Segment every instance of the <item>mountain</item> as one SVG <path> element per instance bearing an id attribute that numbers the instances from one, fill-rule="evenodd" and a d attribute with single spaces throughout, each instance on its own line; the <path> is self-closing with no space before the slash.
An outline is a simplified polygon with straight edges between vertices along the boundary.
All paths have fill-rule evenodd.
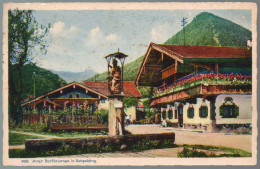
<path id="1" fill-rule="evenodd" d="M 49 70 L 52 72 L 58 75 L 62 78 L 67 82 L 69 83 L 70 82 L 75 81 L 80 82 L 86 79 L 91 77 L 96 74 L 98 73 L 90 69 L 82 72 L 73 72 L 65 71 L 61 71 Z"/>
<path id="2" fill-rule="evenodd" d="M 132 79 L 135 79 L 137 75 L 138 71 L 137 69 L 141 66 L 142 61 L 144 57 L 144 55 L 140 57 L 133 61 L 129 63 L 124 66 L 124 75 L 127 75 L 123 77 L 125 81 L 135 81 Z M 86 80 L 89 81 L 106 81 L 107 79 L 107 71 L 99 74 L 97 74 L 88 79 Z"/>
<path id="3" fill-rule="evenodd" d="M 204 12 L 199 14 L 193 19 L 191 23 L 185 26 L 185 45 L 198 46 L 235 46 L 233 47 L 240 46 L 244 46 L 246 47 L 248 39 L 251 39 L 252 33 L 247 29 L 233 22 L 217 16 L 211 13 Z M 183 29 L 166 41 L 165 44 L 176 45 L 184 45 L 184 34 Z"/>
<path id="4" fill-rule="evenodd" d="M 205 12 L 202 12 L 195 17 L 192 22 L 185 26 L 185 45 L 210 46 L 246 46 L 247 39 L 251 39 L 252 33 L 247 29 L 233 22 L 217 16 L 213 14 Z M 144 57 L 143 55 L 133 61 L 129 63 L 124 66 L 124 80 L 131 81 L 135 81 L 140 67 Z M 183 29 L 166 41 L 165 44 L 176 45 L 183 45 Z M 102 80 L 102 81 L 106 80 L 107 72 L 103 72 L 105 73 L 98 74 L 86 80 L 94 80 L 96 77 L 96 80 Z"/>
<path id="5" fill-rule="evenodd" d="M 34 94 L 34 80 L 35 82 L 35 95 L 36 97 L 61 87 L 62 86 L 66 85 L 66 82 L 56 74 L 55 74 L 50 71 L 43 68 L 41 68 L 32 63 L 28 64 L 27 64 L 22 67 L 22 75 L 23 79 L 22 80 L 23 86 L 22 95 L 22 99 L 23 99 L 29 96 L 33 96 Z M 17 72 L 14 73 L 14 77 L 16 79 L 15 76 L 17 76 Z M 18 83 L 18 81 L 14 83 L 17 85 Z"/>

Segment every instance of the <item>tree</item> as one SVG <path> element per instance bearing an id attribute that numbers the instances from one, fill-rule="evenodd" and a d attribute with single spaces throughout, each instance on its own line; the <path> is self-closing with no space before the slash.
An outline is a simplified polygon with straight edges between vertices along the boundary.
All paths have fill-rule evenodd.
<path id="1" fill-rule="evenodd" d="M 143 101 L 144 108 L 146 109 L 150 108 L 151 100 L 149 99 L 147 99 Z"/>
<path id="2" fill-rule="evenodd" d="M 137 98 L 130 96 L 131 97 L 127 97 L 123 99 L 124 108 L 129 108 L 133 106 L 137 106 L 139 104 L 139 100 Z"/>
<path id="3" fill-rule="evenodd" d="M 32 61 L 33 57 L 37 55 L 37 52 L 46 53 L 46 49 L 47 41 L 44 37 L 48 33 L 49 27 L 39 26 L 34 16 L 32 10 L 8 10 L 8 47 L 9 81 L 9 110 L 11 118 L 17 123 L 21 122 L 22 116 L 21 102 L 21 98 L 23 86 L 22 79 L 23 79 L 21 70 L 24 65 Z M 15 76 L 13 72 L 17 72 Z"/>

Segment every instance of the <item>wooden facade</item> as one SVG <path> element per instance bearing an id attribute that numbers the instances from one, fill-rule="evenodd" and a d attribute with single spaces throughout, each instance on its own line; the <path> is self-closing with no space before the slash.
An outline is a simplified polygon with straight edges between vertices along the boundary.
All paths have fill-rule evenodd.
<path id="1" fill-rule="evenodd" d="M 22 106 L 27 109 L 36 109 L 40 112 L 43 110 L 63 110 L 65 107 L 71 110 L 71 108 L 80 108 L 80 112 L 84 107 L 84 112 L 88 112 L 88 114 L 92 114 L 97 108 L 98 110 L 105 109 L 109 109 L 108 98 L 110 94 L 108 90 L 107 82 L 99 81 L 86 81 L 81 83 L 74 82 L 36 98 L 32 98 L 32 100 L 24 100 L 27 101 L 23 103 Z M 131 97 L 129 96 L 140 98 L 141 94 L 137 88 L 134 84 L 134 82 L 128 81 L 124 81 L 124 93 L 125 97 Z M 126 114 L 131 116 L 131 120 L 136 122 L 136 107 L 127 109 Z"/>
<path id="2" fill-rule="evenodd" d="M 49 109 L 53 110 L 60 109 L 76 107 L 82 106 L 83 107 L 93 107 L 91 108 L 92 114 L 95 109 L 94 107 L 97 107 L 99 100 L 105 99 L 108 97 L 103 94 L 98 92 L 79 83 L 75 82 L 72 83 L 58 89 L 41 96 L 34 99 L 30 101 L 23 103 L 22 106 L 25 107 L 33 109 L 38 109 L 40 110 L 45 109 Z"/>
<path id="3" fill-rule="evenodd" d="M 198 128 L 203 128 L 202 123 L 206 125 L 207 130 L 215 131 L 217 127 L 216 114 L 216 101 L 220 98 L 224 95 L 228 97 L 247 96 L 251 96 L 252 92 L 252 53 L 251 49 L 239 47 L 221 47 L 199 46 L 189 46 L 167 45 L 163 45 L 151 43 L 148 48 L 147 52 L 141 66 L 135 84 L 141 86 L 150 86 L 155 88 L 151 102 L 151 106 L 161 108 L 162 120 L 168 121 L 173 126 L 185 127 L 202 125 Z M 192 110 L 201 115 L 197 119 L 192 119 Z M 237 121 L 236 116 L 223 116 L 223 118 L 228 117 L 235 117 L 229 119 L 230 123 Z M 244 124 L 248 125 L 249 118 L 246 120 L 240 120 L 239 124 Z M 147 67 L 151 67 L 153 64 L 156 69 L 147 69 Z M 237 117 L 239 118 L 248 117 L 245 114 Z M 233 113 L 231 108 L 230 110 L 222 110 Z M 191 109 L 192 106 L 197 107 L 196 110 Z M 240 112 L 249 114 L 253 112 Z M 201 107 L 202 101 L 205 105 Z M 184 116 L 188 117 L 186 121 Z"/>

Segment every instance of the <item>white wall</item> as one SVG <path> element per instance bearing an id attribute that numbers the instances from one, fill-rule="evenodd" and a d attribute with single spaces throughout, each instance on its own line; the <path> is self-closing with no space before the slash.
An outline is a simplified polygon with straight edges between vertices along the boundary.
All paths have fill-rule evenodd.
<path id="1" fill-rule="evenodd" d="M 98 110 L 103 109 L 109 109 L 109 103 L 107 98 L 105 101 L 105 103 L 103 103 L 99 102 L 98 109 Z"/>
<path id="2" fill-rule="evenodd" d="M 206 104 L 208 108 L 208 116 L 205 118 L 201 118 L 199 115 L 199 109 L 202 103 L 203 98 L 197 98 L 197 104 L 192 104 L 194 109 L 194 117 L 192 118 L 188 118 L 187 109 L 188 111 L 189 105 L 188 103 L 183 106 L 183 123 L 186 124 L 184 123 L 195 124 L 202 124 L 200 125 L 210 124 L 210 102 L 206 100 L 205 101 Z"/>
<path id="3" fill-rule="evenodd" d="M 136 107 L 134 106 L 131 107 L 126 109 L 125 110 L 126 115 L 130 115 L 131 117 L 130 121 L 132 121 L 130 122 L 136 121 Z"/>
<path id="4" fill-rule="evenodd" d="M 216 124 L 248 124 L 252 122 L 252 95 L 235 94 L 231 95 L 232 94 L 226 95 L 228 94 L 221 94 L 223 95 L 218 95 L 216 99 L 216 105 L 215 103 L 216 109 L 215 108 L 216 116 Z M 202 103 L 203 98 L 197 98 L 197 102 L 196 104 L 192 104 L 194 109 L 194 117 L 192 118 L 188 118 L 187 110 L 189 107 L 189 103 L 186 103 L 183 107 L 183 124 L 197 124 L 206 125 L 211 124 L 210 115 L 211 114 L 210 109 L 210 101 L 206 100 L 205 101 L 206 104 L 208 108 L 208 116 L 205 118 L 201 118 L 199 115 L 199 109 Z M 219 107 L 226 101 L 223 100 L 227 97 L 231 97 L 233 98 L 233 102 L 238 106 L 239 106 L 239 116 L 236 117 L 238 118 L 222 118 L 220 115 Z M 170 106 L 170 105 L 166 108 L 161 108 L 161 113 L 163 111 L 162 110 L 166 110 L 166 119 L 171 122 L 174 123 L 178 123 L 178 119 L 175 119 L 174 117 L 175 110 L 175 106 Z M 173 119 L 169 119 L 168 116 L 168 111 L 170 107 L 172 108 L 173 112 Z M 180 103 L 175 103 L 176 107 Z M 162 116 L 161 115 L 161 120 L 163 120 Z"/>
<path id="5" fill-rule="evenodd" d="M 126 115 L 130 115 L 131 117 L 130 121 L 136 120 L 136 109 L 134 105 L 133 107 L 132 107 L 125 109 L 125 111 Z M 100 103 L 102 102 L 99 103 L 98 107 L 99 111 L 101 109 L 109 109 L 109 102 L 107 98 L 105 102 L 106 103 Z"/>
<path id="6" fill-rule="evenodd" d="M 252 95 L 238 95 L 232 94 L 234 95 L 228 95 L 222 94 L 224 95 L 219 95 L 216 99 L 216 123 L 219 124 L 235 124 L 233 123 L 240 124 L 251 123 L 252 121 Z M 220 112 L 219 107 L 224 103 L 224 99 L 227 97 L 232 97 L 233 99 L 233 103 L 235 103 L 238 107 L 239 105 L 239 116 L 236 117 L 238 118 L 223 118 L 220 116 Z"/>

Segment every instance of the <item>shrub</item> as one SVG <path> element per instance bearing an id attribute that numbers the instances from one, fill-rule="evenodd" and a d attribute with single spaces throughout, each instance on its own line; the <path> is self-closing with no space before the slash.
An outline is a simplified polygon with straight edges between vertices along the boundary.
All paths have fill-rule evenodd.
<path id="1" fill-rule="evenodd" d="M 194 147 L 191 149 L 190 149 L 186 146 L 184 146 L 182 151 L 180 152 L 178 152 L 178 157 L 209 157 L 206 153 L 201 151 L 197 151 Z"/>
<path id="2" fill-rule="evenodd" d="M 107 123 L 108 121 L 108 117 L 109 111 L 106 109 L 99 109 L 101 110 L 97 110 L 93 113 L 96 115 L 97 115 L 97 121 L 100 123 Z"/>
<path id="3" fill-rule="evenodd" d="M 135 97 L 129 96 L 131 97 L 127 97 L 123 99 L 123 105 L 125 109 L 135 106 L 138 106 L 139 102 L 139 101 L 140 100 Z"/>

